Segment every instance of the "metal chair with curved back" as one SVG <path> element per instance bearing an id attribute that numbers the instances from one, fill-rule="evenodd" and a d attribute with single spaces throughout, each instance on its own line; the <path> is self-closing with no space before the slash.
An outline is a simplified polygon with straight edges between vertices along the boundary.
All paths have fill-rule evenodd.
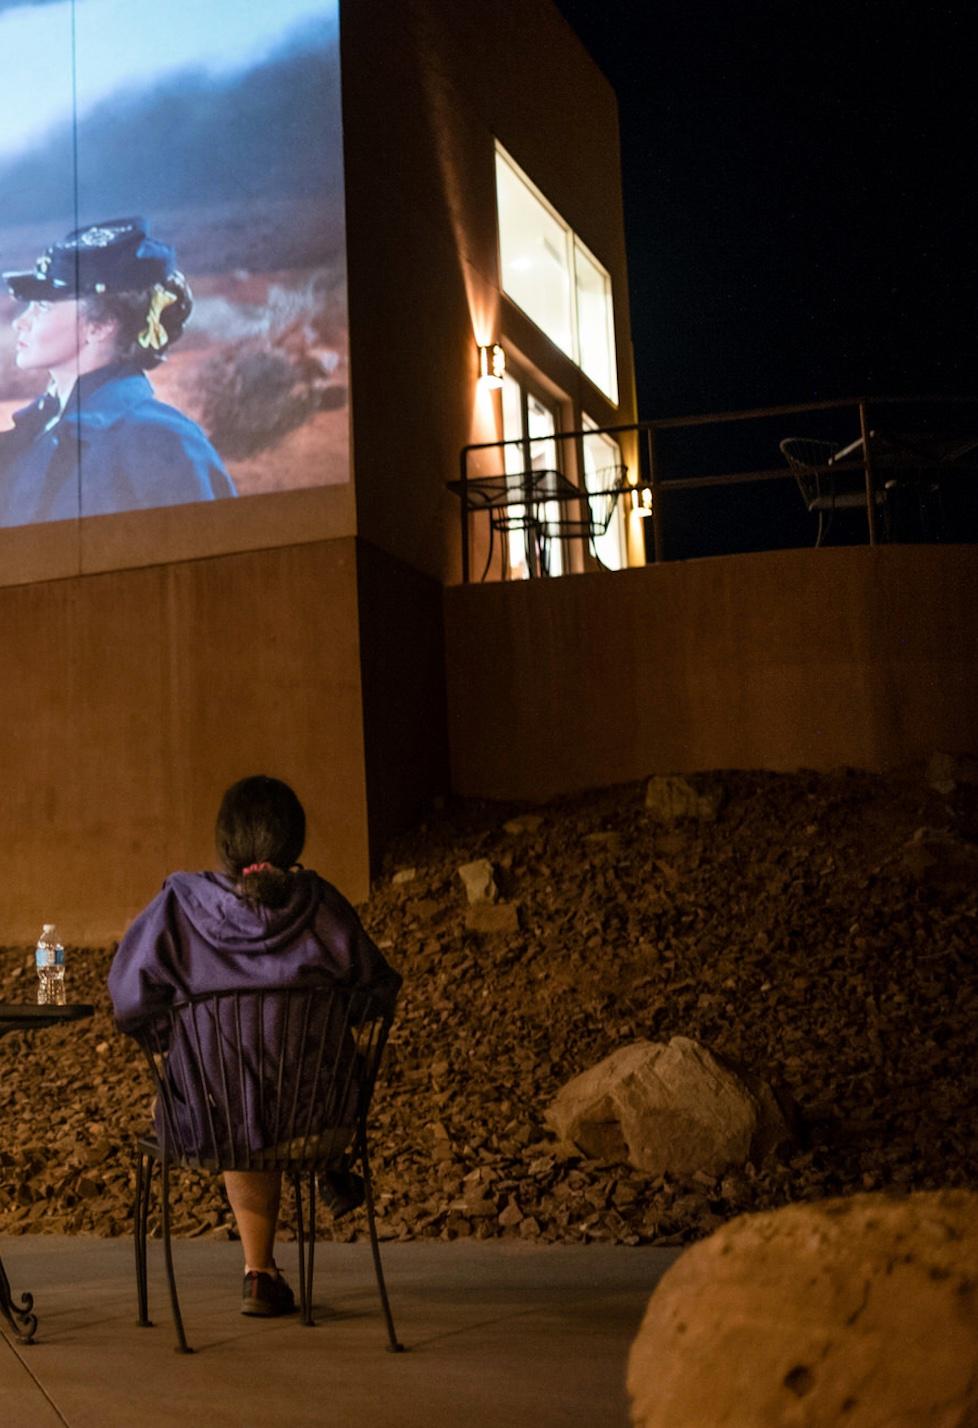
<path id="1" fill-rule="evenodd" d="M 299 987 L 238 990 L 193 996 L 148 1019 L 131 1031 L 145 1055 L 156 1092 L 156 1132 L 137 1139 L 134 1231 L 139 1324 L 148 1327 L 147 1240 L 152 1174 L 160 1163 L 164 1252 L 178 1349 L 189 1353 L 176 1289 L 171 1242 L 170 1173 L 174 1167 L 217 1173 L 227 1170 L 282 1170 L 295 1193 L 301 1320 L 312 1325 L 312 1286 L 316 1232 L 316 1177 L 319 1172 L 356 1165 L 362 1174 L 374 1268 L 391 1351 L 399 1351 L 381 1265 L 367 1145 L 367 1116 L 392 1014 L 369 989 L 321 984 Z M 303 1187 L 306 1191 L 308 1221 L 303 1216 Z"/>
<path id="2" fill-rule="evenodd" d="M 837 442 L 807 438 L 785 438 L 778 445 L 794 476 L 807 510 L 818 515 L 818 527 L 815 546 L 820 547 L 830 529 L 835 512 L 839 510 L 867 510 L 866 484 L 857 472 L 832 472 L 831 462 L 840 448 Z M 886 500 L 886 491 L 877 490 L 876 503 L 882 507 Z"/>
<path id="3" fill-rule="evenodd" d="M 621 496 L 630 489 L 627 483 L 627 468 L 619 463 L 604 467 L 593 473 L 590 482 L 579 488 L 574 488 L 576 497 L 576 514 L 566 514 L 564 505 L 552 507 L 541 507 L 537 522 L 541 545 L 542 563 L 546 573 L 549 563 L 549 546 L 551 542 L 584 541 L 589 554 L 602 566 L 602 562 L 596 548 L 596 541 L 607 533 Z"/>

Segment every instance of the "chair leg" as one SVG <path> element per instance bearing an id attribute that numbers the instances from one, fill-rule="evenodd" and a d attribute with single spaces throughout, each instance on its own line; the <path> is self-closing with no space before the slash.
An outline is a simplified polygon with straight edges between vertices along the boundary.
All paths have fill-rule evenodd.
<path id="1" fill-rule="evenodd" d="M 492 561 L 494 545 L 495 528 L 490 514 L 489 529 L 489 541 L 488 552 L 486 562 L 480 579 L 480 583 L 484 582 L 488 574 Z"/>
<path id="2" fill-rule="evenodd" d="M 307 1261 L 306 1280 L 309 1304 L 309 1317 L 303 1322 L 310 1326 L 313 1326 L 312 1309 L 313 1279 L 315 1258 L 316 1230 L 316 1177 L 314 1171 L 310 1171 L 308 1184 L 309 1202 L 309 1231 Z"/>
<path id="3" fill-rule="evenodd" d="M 186 1353 L 194 1352 L 187 1343 L 176 1289 L 170 1233 L 169 1178 L 169 1166 L 164 1149 L 164 1156 L 161 1162 L 162 1196 L 162 1219 L 165 1259 L 173 1318 L 178 1340 L 177 1352 Z"/>
<path id="4" fill-rule="evenodd" d="M 142 1327 L 153 1327 L 148 1315 L 147 1244 L 148 1228 L 148 1217 L 154 1159 L 137 1148 L 135 1160 L 136 1183 L 133 1213 L 133 1234 L 137 1291 L 138 1324 Z"/>
<path id="5" fill-rule="evenodd" d="M 313 1322 L 311 1314 L 311 1287 L 307 1278 L 306 1243 L 302 1196 L 302 1181 L 299 1173 L 294 1173 L 290 1176 L 294 1195 L 296 1212 L 301 1323 L 310 1327 Z"/>
<path id="6" fill-rule="evenodd" d="M 397 1339 L 383 1273 L 379 1245 L 377 1237 L 372 1185 L 368 1156 L 364 1144 L 360 1157 L 364 1180 L 365 1200 L 372 1254 L 376 1278 L 388 1334 L 388 1352 L 404 1352 L 404 1347 Z"/>

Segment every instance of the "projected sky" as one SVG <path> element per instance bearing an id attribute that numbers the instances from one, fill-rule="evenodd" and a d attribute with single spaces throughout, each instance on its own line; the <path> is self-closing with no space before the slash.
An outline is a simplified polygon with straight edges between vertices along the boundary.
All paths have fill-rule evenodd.
<path id="1" fill-rule="evenodd" d="M 0 5 L 0 54 L 11 57 L 48 55 L 48 63 L 39 70 L 29 63 L 5 65 L 4 84 L 0 88 L 0 157 L 15 154 L 73 116 L 73 93 L 64 80 L 72 65 L 72 30 L 75 26 L 77 77 L 77 113 L 79 118 L 119 90 L 155 87 L 168 77 L 187 70 L 214 75 L 227 74 L 260 63 L 299 23 L 312 21 L 336 31 L 336 5 L 324 5 L 322 0 L 276 0 L 275 5 L 261 6 L 229 0 L 167 0 L 166 4 L 144 5 L 125 0 L 48 0 L 44 3 Z"/>

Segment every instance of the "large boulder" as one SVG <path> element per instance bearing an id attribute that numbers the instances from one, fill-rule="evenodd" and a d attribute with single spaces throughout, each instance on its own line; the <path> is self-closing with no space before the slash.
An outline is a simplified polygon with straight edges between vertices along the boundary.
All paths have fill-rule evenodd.
<path id="1" fill-rule="evenodd" d="M 694 1040 L 676 1036 L 666 1044 L 641 1040 L 624 1046 L 565 1085 L 547 1112 L 547 1121 L 559 1138 L 591 1158 L 622 1161 L 653 1174 L 687 1175 L 700 1171 L 715 1175 L 751 1160 L 758 1163 L 780 1144 L 792 1140 L 788 1121 L 771 1089 L 758 1079 L 747 1077 Z"/>
<path id="2" fill-rule="evenodd" d="M 915 1194 L 901 1201 L 868 1194 L 740 1217 L 686 1251 L 666 1273 L 653 1294 L 629 1357 L 628 1382 L 634 1428 L 915 1428 L 972 1428 L 978 1421 L 978 1195 L 964 1190 Z"/>

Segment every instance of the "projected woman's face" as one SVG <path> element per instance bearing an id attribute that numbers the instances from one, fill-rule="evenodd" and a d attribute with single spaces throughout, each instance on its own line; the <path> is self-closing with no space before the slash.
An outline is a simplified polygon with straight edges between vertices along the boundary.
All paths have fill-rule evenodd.
<path id="1" fill-rule="evenodd" d="M 55 302 L 34 301 L 14 320 L 13 327 L 17 336 L 16 349 L 16 365 L 23 371 L 56 370 L 76 361 L 80 344 L 83 339 L 86 321 L 75 299 Z"/>

